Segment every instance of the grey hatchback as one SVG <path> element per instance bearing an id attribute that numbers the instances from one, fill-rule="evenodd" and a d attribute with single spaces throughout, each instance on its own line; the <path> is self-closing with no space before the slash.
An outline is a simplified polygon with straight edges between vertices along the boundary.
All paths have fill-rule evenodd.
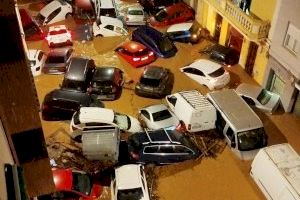
<path id="1" fill-rule="evenodd" d="M 57 48 L 53 49 L 48 53 L 47 58 L 45 62 L 43 69 L 42 67 L 42 72 L 46 74 L 62 74 L 66 72 L 66 70 L 67 66 L 70 61 L 73 50 L 72 48 Z"/>
<path id="2" fill-rule="evenodd" d="M 180 133 L 173 128 L 164 128 L 166 129 L 153 130 L 151 131 L 139 132 L 129 136 L 128 141 L 128 149 L 130 156 L 131 160 L 138 163 L 142 163 L 167 164 L 172 163 L 179 162 L 191 159 L 195 159 L 199 157 L 201 152 L 195 143 L 187 136 Z"/>
<path id="3" fill-rule="evenodd" d="M 172 72 L 168 69 L 162 67 L 156 66 L 147 66 L 144 70 L 144 71 L 138 83 L 136 84 L 135 89 L 135 93 L 139 96 L 154 98 L 162 98 L 172 93 L 171 92 L 173 87 L 174 80 L 174 76 Z"/>

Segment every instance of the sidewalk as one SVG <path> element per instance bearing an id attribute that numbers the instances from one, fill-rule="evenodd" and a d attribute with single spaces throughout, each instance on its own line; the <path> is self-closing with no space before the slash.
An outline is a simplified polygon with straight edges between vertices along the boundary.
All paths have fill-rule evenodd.
<path id="1" fill-rule="evenodd" d="M 273 114 L 263 113 L 256 109 L 255 111 L 263 121 L 265 128 L 269 138 L 268 137 L 269 145 L 276 144 L 286 142 L 290 143 L 299 155 L 300 153 L 300 118 L 295 116 L 291 113 L 284 113 L 283 109 L 279 107 L 279 110 Z M 227 69 L 231 72 L 231 80 L 230 87 L 235 88 L 240 82 L 244 82 L 248 83 L 257 84 L 242 68 L 241 66 L 237 65 Z"/>

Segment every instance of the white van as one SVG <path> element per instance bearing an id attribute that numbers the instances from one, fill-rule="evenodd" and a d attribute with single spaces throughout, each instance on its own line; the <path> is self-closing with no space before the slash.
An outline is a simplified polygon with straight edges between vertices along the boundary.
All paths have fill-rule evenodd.
<path id="1" fill-rule="evenodd" d="M 300 200 L 300 157 L 290 145 L 285 143 L 262 148 L 255 157 L 251 165 L 251 169 L 250 174 L 267 199 L 270 200 Z"/>
<path id="2" fill-rule="evenodd" d="M 183 121 L 185 125 L 188 132 L 195 132 L 213 129 L 215 128 L 216 114 L 216 110 L 212 104 L 197 90 L 189 90 L 187 91 L 183 91 L 166 96 L 165 98 L 169 107 L 178 118 L 178 119 Z"/>
<path id="3" fill-rule="evenodd" d="M 263 124 L 259 117 L 256 114 L 240 96 L 232 89 L 226 89 L 224 90 L 211 92 L 207 94 L 208 100 L 214 105 L 217 110 L 216 130 L 225 137 L 227 143 L 238 157 L 243 160 L 249 160 L 254 158 L 259 149 L 267 145 L 267 137 L 265 133 Z"/>

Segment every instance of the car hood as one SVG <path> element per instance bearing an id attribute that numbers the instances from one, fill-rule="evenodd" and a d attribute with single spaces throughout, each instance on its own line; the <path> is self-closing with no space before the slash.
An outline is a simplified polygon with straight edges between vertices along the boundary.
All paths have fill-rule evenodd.
<path id="1" fill-rule="evenodd" d="M 67 65 L 64 63 L 46 63 L 45 62 L 44 67 L 54 67 L 57 68 L 64 67 Z"/>
<path id="2" fill-rule="evenodd" d="M 133 117 L 128 115 L 128 116 L 130 120 L 131 125 L 129 129 L 128 128 L 128 132 L 135 133 L 135 132 L 139 132 L 143 131 L 143 129 L 140 123 L 137 119 Z"/>

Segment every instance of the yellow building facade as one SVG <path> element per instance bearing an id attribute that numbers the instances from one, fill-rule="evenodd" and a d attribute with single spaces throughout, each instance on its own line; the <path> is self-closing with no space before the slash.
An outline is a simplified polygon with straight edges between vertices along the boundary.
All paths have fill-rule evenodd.
<path id="1" fill-rule="evenodd" d="M 246 8 L 239 4 L 239 0 L 234 1 L 228 0 L 203 0 L 198 2 L 197 14 L 197 19 L 202 25 L 205 28 L 209 31 L 211 36 L 221 45 L 233 47 L 240 52 L 239 64 L 244 68 L 247 73 L 253 77 L 256 82 L 262 85 L 264 78 L 268 57 L 269 44 L 268 43 L 268 34 L 274 11 L 276 4 L 276 0 L 267 0 L 262 3 L 260 0 L 252 0 L 251 4 Z"/>

